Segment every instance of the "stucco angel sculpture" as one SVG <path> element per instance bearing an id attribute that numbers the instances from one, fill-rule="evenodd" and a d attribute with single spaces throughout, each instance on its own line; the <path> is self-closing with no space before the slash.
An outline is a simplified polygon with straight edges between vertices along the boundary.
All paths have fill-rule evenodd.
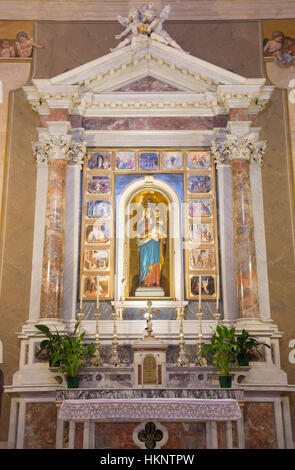
<path id="1" fill-rule="evenodd" d="M 119 22 L 126 27 L 121 34 L 117 35 L 115 39 L 121 39 L 125 36 L 125 39 L 119 43 L 117 47 L 110 50 L 115 50 L 131 44 L 132 49 L 136 49 L 138 45 L 146 41 L 150 38 L 155 41 L 157 41 L 178 49 L 182 51 L 182 49 L 163 28 L 163 23 L 168 17 L 171 10 L 170 5 L 166 5 L 158 16 L 157 16 L 152 3 L 148 3 L 139 9 L 135 8 L 131 8 L 127 18 L 119 16 L 117 17 Z"/>

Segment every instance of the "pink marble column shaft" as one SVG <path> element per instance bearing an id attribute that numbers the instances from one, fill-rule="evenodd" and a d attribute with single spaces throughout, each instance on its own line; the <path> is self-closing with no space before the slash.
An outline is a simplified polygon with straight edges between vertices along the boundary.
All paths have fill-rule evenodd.
<path id="1" fill-rule="evenodd" d="M 234 248 L 236 286 L 237 292 L 238 318 L 259 318 L 258 288 L 256 256 L 255 247 L 253 217 L 252 203 L 250 181 L 249 160 L 239 158 L 231 160 L 232 174 L 233 220 Z"/>
<path id="2" fill-rule="evenodd" d="M 41 289 L 41 295 L 40 314 L 41 318 L 62 318 L 63 289 L 64 269 L 65 219 L 65 208 L 66 174 L 68 161 L 63 159 L 54 159 L 49 161 L 48 187 L 45 229 L 44 249 L 43 254 Z"/>

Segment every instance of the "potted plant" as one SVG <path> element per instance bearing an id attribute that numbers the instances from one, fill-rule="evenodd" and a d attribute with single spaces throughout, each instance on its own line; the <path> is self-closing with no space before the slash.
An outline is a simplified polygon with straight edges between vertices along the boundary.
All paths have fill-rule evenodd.
<path id="1" fill-rule="evenodd" d="M 230 364 L 236 361 L 237 342 L 235 336 L 235 328 L 228 329 L 225 325 L 218 325 L 215 332 L 211 338 L 210 343 L 203 346 L 201 352 L 202 357 L 207 355 L 205 354 L 211 353 L 213 359 L 212 364 L 216 366 L 220 369 L 221 374 L 219 377 L 220 388 L 231 388 L 232 382 L 232 377 L 230 374 Z"/>
<path id="2" fill-rule="evenodd" d="M 42 356 L 48 359 L 49 363 L 49 367 L 58 367 L 60 364 L 59 358 L 60 350 L 62 343 L 62 338 L 58 332 L 52 334 L 50 330 L 46 325 L 35 325 L 36 328 L 48 338 L 40 343 L 38 351 L 36 351 L 36 357 Z"/>
<path id="3" fill-rule="evenodd" d="M 57 332 L 53 334 L 50 331 L 45 325 L 34 325 L 37 329 L 47 336 L 47 340 L 41 342 L 40 349 L 35 355 L 40 355 L 42 351 L 47 355 L 50 367 L 58 367 L 59 371 L 63 372 L 66 376 L 67 383 L 69 388 L 78 388 L 80 378 L 78 375 L 78 371 L 81 366 L 86 364 L 86 357 L 92 357 L 94 352 L 94 343 L 87 344 L 83 343 L 85 332 L 83 332 L 78 336 L 77 333 L 79 322 L 77 322 L 72 333 L 63 337 Z"/>
<path id="4" fill-rule="evenodd" d="M 268 344 L 260 342 L 254 337 L 249 335 L 251 334 L 247 330 L 243 329 L 241 335 L 237 335 L 237 346 L 238 344 L 237 353 L 237 360 L 239 366 L 249 366 L 249 355 L 251 351 L 254 351 L 262 357 L 262 355 L 258 348 L 258 346 L 262 345 L 271 348 Z"/>

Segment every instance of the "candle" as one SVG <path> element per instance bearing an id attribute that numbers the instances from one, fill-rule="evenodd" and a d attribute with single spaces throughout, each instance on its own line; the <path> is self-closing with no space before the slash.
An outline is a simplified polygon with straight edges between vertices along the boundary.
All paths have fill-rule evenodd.
<path id="1" fill-rule="evenodd" d="M 121 298 L 123 302 L 124 300 L 125 291 L 124 293 L 125 290 L 125 279 L 123 278 L 121 282 L 122 286 L 121 287 Z"/>
<path id="2" fill-rule="evenodd" d="M 97 312 L 99 309 L 99 292 L 100 288 L 99 283 L 99 276 L 97 276 Z"/>
<path id="3" fill-rule="evenodd" d="M 80 285 L 80 312 L 82 312 L 82 308 L 83 296 L 83 275 L 81 276 Z"/>
<path id="4" fill-rule="evenodd" d="M 219 304 L 219 276 L 217 273 L 216 280 L 216 312 L 218 312 Z"/>
<path id="5" fill-rule="evenodd" d="M 201 291 L 202 287 L 201 282 L 201 276 L 199 276 L 199 311 L 201 311 Z"/>
<path id="6" fill-rule="evenodd" d="M 118 275 L 114 274 L 114 287 L 115 297 L 115 301 L 117 298 L 117 276 Z"/>

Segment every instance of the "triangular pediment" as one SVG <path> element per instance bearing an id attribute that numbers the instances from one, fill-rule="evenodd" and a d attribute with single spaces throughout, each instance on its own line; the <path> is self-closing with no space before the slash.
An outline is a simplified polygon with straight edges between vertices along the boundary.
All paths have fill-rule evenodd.
<path id="1" fill-rule="evenodd" d="M 31 106 L 42 114 L 48 114 L 51 108 L 68 108 L 72 114 L 87 116 L 113 115 L 115 110 L 118 115 L 125 115 L 127 111 L 137 116 L 147 112 L 157 115 L 198 115 L 208 116 L 227 113 L 229 107 L 252 107 L 251 112 L 255 112 L 268 101 L 273 88 L 265 86 L 265 78 L 249 79 L 233 73 L 195 57 L 185 52 L 155 41 L 150 40 L 135 51 L 131 46 L 122 47 L 108 54 L 50 79 L 32 79 L 33 86 L 24 88 Z M 262 98 L 257 101 L 258 95 Z"/>
<path id="2" fill-rule="evenodd" d="M 218 85 L 240 85 L 246 82 L 245 78 L 202 60 L 192 56 L 185 52 L 151 40 L 148 44 L 141 47 L 135 51 L 129 45 L 67 72 L 47 80 L 32 80 L 35 85 L 46 85 L 45 81 L 50 87 L 71 86 L 79 86 L 80 92 L 106 93 L 123 88 L 131 83 L 150 76 L 179 90 L 201 93 L 208 92 L 215 92 Z"/>

